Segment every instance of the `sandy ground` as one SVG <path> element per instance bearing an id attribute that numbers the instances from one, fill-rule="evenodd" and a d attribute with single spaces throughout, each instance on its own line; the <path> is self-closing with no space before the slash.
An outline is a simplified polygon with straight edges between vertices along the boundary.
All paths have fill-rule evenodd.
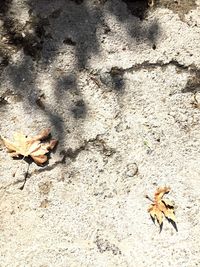
<path id="1" fill-rule="evenodd" d="M 74 267 L 85 266 L 110 267 L 114 266 L 149 267 L 191 267 L 200 266 L 200 188 L 200 15 L 200 1 L 156 1 L 150 9 L 146 2 L 113 0 L 103 1 L 91 0 L 79 1 L 13 0 L 0 3 L 0 73 L 0 135 L 11 139 L 14 132 L 21 131 L 28 135 L 34 135 L 41 129 L 51 126 L 52 136 L 60 139 L 57 148 L 50 156 L 48 163 L 42 167 L 32 162 L 26 175 L 28 163 L 23 160 L 12 160 L 1 143 L 0 150 L 0 266 L 25 267 Z M 154 225 L 147 211 L 150 201 L 144 197 L 146 193 L 152 197 L 156 187 L 164 185 L 170 186 L 172 190 L 168 197 L 175 201 L 178 233 L 166 219 L 160 234 L 158 225 Z"/>

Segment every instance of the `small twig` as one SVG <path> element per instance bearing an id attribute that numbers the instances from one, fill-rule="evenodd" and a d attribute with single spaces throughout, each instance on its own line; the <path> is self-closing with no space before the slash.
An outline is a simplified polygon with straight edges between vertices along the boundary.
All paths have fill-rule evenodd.
<path id="1" fill-rule="evenodd" d="M 29 173 L 30 162 L 29 164 L 28 162 L 28 166 L 26 171 L 24 175 L 24 182 L 22 186 L 21 185 L 20 190 L 23 190 L 27 180 Z"/>
<path id="2" fill-rule="evenodd" d="M 100 82 L 96 77 L 90 76 L 91 80 L 100 88 L 101 87 L 101 83 Z"/>
<path id="3" fill-rule="evenodd" d="M 195 91 L 194 96 L 194 98 L 195 104 L 199 104 L 198 100 L 197 99 L 197 93 Z"/>

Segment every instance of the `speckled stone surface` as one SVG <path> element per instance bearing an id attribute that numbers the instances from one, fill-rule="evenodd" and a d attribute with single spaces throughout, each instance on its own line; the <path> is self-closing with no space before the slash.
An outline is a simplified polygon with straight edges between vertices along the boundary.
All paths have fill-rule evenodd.
<path id="1" fill-rule="evenodd" d="M 52 136 L 59 139 L 58 147 L 50 156 L 48 163 L 42 167 L 34 163 L 30 164 L 26 181 L 24 181 L 28 163 L 23 160 L 12 160 L 1 143 L 0 150 L 0 266 L 25 267 L 94 267 L 128 266 L 133 267 L 191 267 L 200 266 L 200 225 L 199 220 L 200 192 L 200 9 L 199 0 L 183 16 L 163 4 L 146 9 L 142 17 L 137 17 L 126 1 L 63 1 L 38 1 L 16 0 L 1 10 L 0 29 L 1 33 L 0 58 L 0 135 L 11 139 L 14 132 L 21 131 L 28 135 L 33 135 L 45 127 L 52 127 Z M 145 195 L 153 196 L 155 189 L 163 184 L 171 187 L 169 198 L 175 201 L 178 233 L 165 219 L 161 234 L 158 226 L 154 225 L 147 212 L 149 202 Z"/>

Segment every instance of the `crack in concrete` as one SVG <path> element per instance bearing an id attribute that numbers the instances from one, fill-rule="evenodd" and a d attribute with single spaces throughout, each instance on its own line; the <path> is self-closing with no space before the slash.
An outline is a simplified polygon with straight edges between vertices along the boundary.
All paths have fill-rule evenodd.
<path id="1" fill-rule="evenodd" d="M 109 157 L 113 155 L 117 151 L 113 148 L 109 147 L 106 143 L 101 137 L 103 135 L 97 134 L 95 138 L 92 138 L 88 140 L 84 140 L 83 144 L 74 150 L 71 149 L 73 148 L 70 148 L 66 150 L 62 150 L 59 155 L 63 155 L 62 159 L 56 162 L 50 166 L 48 166 L 42 169 L 36 171 L 37 173 L 40 173 L 46 171 L 50 171 L 56 167 L 57 165 L 64 164 L 66 163 L 66 159 L 68 158 L 72 161 L 75 161 L 78 156 L 81 152 L 85 150 L 89 150 L 89 145 L 92 144 L 92 145 L 100 148 L 100 150 L 104 156 Z M 34 171 L 29 175 L 32 175 L 35 171 Z"/>
<path id="2" fill-rule="evenodd" d="M 156 62 L 144 61 L 144 62 L 133 65 L 131 67 L 127 68 L 123 69 L 125 68 L 112 67 L 110 71 L 108 72 L 112 75 L 116 75 L 123 74 L 126 72 L 139 71 L 143 69 L 152 70 L 159 67 L 162 68 L 166 68 L 169 66 L 174 66 L 180 71 L 184 71 L 192 73 L 190 74 L 200 72 L 200 69 L 195 66 L 194 64 L 186 65 L 185 65 L 181 63 L 176 60 L 173 59 L 168 62 L 164 62 L 161 60 Z"/>
<path id="3" fill-rule="evenodd" d="M 145 70 L 151 71 L 157 68 L 161 68 L 163 72 L 168 66 L 174 66 L 176 69 L 177 73 L 181 73 L 185 72 L 189 74 L 190 75 L 184 89 L 182 89 L 182 93 L 192 92 L 196 92 L 200 90 L 200 68 L 198 68 L 195 64 L 191 64 L 187 65 L 181 63 L 176 60 L 173 59 L 168 62 L 163 62 L 162 60 L 155 62 L 145 61 L 141 63 L 135 64 L 128 68 L 120 68 L 116 66 L 114 66 L 106 73 L 111 77 L 112 81 L 110 82 L 114 83 L 114 87 L 118 86 L 118 88 L 120 84 L 120 88 L 121 90 L 124 84 L 124 74 L 126 73 L 130 73 Z M 109 85 L 109 83 L 103 80 L 102 82 L 107 85 Z"/>
<path id="4" fill-rule="evenodd" d="M 19 189 L 23 190 L 26 184 L 27 180 L 28 179 L 34 174 L 38 174 L 45 171 L 50 171 L 54 169 L 57 165 L 64 164 L 66 163 L 66 159 L 68 158 L 72 161 L 75 161 L 78 156 L 81 152 L 85 150 L 89 150 L 89 145 L 92 144 L 92 145 L 101 148 L 99 149 L 103 154 L 104 156 L 109 157 L 116 153 L 116 150 L 108 146 L 105 141 L 101 138 L 102 134 L 97 134 L 95 138 L 92 138 L 88 140 L 84 140 L 82 145 L 79 146 L 79 147 L 74 150 L 70 148 L 66 150 L 67 151 L 63 150 L 59 154 L 64 156 L 63 157 L 50 166 L 47 166 L 41 169 L 32 171 L 33 172 L 29 172 L 29 168 L 30 164 L 29 162 L 28 167 L 25 173 L 23 178 L 16 181 L 15 182 L 0 188 L 6 190 L 8 187 L 13 186 L 17 184 L 22 183 L 22 184 Z"/>
<path id="5" fill-rule="evenodd" d="M 67 151 L 63 150 L 59 154 L 63 157 L 50 166 L 47 166 L 38 170 L 34 170 L 31 172 L 29 172 L 29 167 L 31 163 L 29 161 L 28 166 L 28 167 L 22 178 L 19 179 L 5 186 L 2 186 L 1 189 L 5 190 L 11 186 L 14 186 L 18 184 L 23 184 L 18 189 L 23 190 L 25 186 L 28 179 L 34 174 L 38 174 L 45 171 L 50 171 L 54 169 L 57 165 L 64 164 L 66 163 L 66 159 L 68 158 L 72 161 L 75 161 L 78 156 L 81 152 L 85 150 L 89 150 L 89 145 L 91 144 L 96 147 L 100 150 L 104 156 L 109 157 L 113 155 L 117 151 L 113 148 L 109 147 L 106 143 L 102 138 L 102 134 L 97 134 L 95 138 L 92 138 L 88 140 L 84 140 L 82 145 L 81 145 L 77 148 L 74 150 L 70 148 L 66 150 Z"/>

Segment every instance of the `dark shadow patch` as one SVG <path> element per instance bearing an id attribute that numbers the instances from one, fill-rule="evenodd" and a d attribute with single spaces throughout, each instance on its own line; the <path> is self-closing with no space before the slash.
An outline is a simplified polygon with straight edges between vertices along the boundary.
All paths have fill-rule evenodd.
<path id="1" fill-rule="evenodd" d="M 83 3 L 85 1 L 83 0 L 69 0 L 73 2 L 74 2 L 79 5 Z"/>
<path id="2" fill-rule="evenodd" d="M 57 19 L 60 15 L 62 11 L 60 7 L 59 9 L 57 9 L 51 13 L 50 18 L 55 19 Z"/>
<path id="3" fill-rule="evenodd" d="M 1 50 L 3 48 L 0 47 L 0 73 L 2 71 L 4 67 L 8 66 L 9 62 L 9 58 L 7 54 L 8 53 L 3 53 L 6 52 Z"/>
<path id="4" fill-rule="evenodd" d="M 0 48 L 0 74 L 4 67 L 6 67 L 9 63 L 9 53 L 10 47 L 9 49 L 8 44 L 3 42 L 1 37 Z M 0 3 L 0 16 L 1 22 L 0 20 L 1 26 L 4 30 L 4 20 L 6 16 L 6 15 L 9 10 L 12 3 L 12 0 L 1 0 Z M 3 31 L 1 31 L 1 36 L 3 36 Z"/>
<path id="5" fill-rule="evenodd" d="M 83 145 L 78 148 L 74 150 L 73 150 L 70 148 L 65 151 L 66 150 L 62 150 L 60 153 L 60 154 L 62 157 L 61 159 L 57 161 L 53 164 L 50 166 L 45 166 L 45 167 L 38 170 L 37 169 L 37 173 L 40 173 L 46 171 L 50 171 L 56 167 L 58 165 L 62 164 L 66 164 L 66 160 L 68 157 L 71 161 L 75 161 L 77 156 L 78 156 L 78 154 L 86 148 L 86 143 L 83 144 L 85 145 Z"/>
<path id="6" fill-rule="evenodd" d="M 5 97 L 1 96 L 0 97 L 0 107 L 5 105 L 9 104 Z"/>
<path id="7" fill-rule="evenodd" d="M 185 86 L 182 90 L 182 93 L 195 93 L 200 91 L 200 71 L 197 70 L 195 73 L 196 74 L 190 77 L 189 78 Z"/>
<path id="8" fill-rule="evenodd" d="M 27 57 L 25 57 L 24 60 L 22 60 L 21 64 L 11 64 L 13 65 L 9 67 L 8 72 L 9 77 L 11 82 L 17 93 L 20 93 L 23 97 L 23 94 L 26 98 L 27 96 L 31 92 L 34 94 L 35 89 L 34 80 L 36 77 L 34 71 L 34 65 L 31 59 Z M 29 88 L 27 88 L 27 84 L 29 84 Z"/>
<path id="9" fill-rule="evenodd" d="M 150 44 L 152 46 L 156 44 L 160 29 L 159 25 L 157 21 L 153 21 L 145 26 L 143 24 L 136 22 L 131 28 L 131 24 L 129 27 L 128 25 L 128 31 L 131 36 L 132 37 L 139 43 L 145 42 Z"/>
<path id="10" fill-rule="evenodd" d="M 43 101 L 43 97 L 39 96 L 35 101 L 36 104 L 40 109 L 44 111 L 46 107 L 45 106 L 44 102 Z"/>
<path id="11" fill-rule="evenodd" d="M 153 45 L 154 47 L 155 45 L 154 41 L 155 42 L 156 42 L 159 32 L 159 26 L 157 22 L 155 21 L 151 24 L 150 25 L 147 32 L 147 38 Z"/>
<path id="12" fill-rule="evenodd" d="M 141 19 L 139 20 L 143 20 L 145 17 L 147 13 L 147 11 L 149 7 L 149 1 L 147 0 L 121 0 L 126 3 L 127 7 L 130 11 L 132 15 L 137 17 Z"/>
<path id="13" fill-rule="evenodd" d="M 5 14 L 7 13 L 9 9 L 11 4 L 12 4 L 12 0 L 1 0 L 0 3 L 0 13 Z"/>
<path id="14" fill-rule="evenodd" d="M 9 5 L 3 8 L 4 12 L 3 20 L 5 33 L 8 37 L 8 42 L 13 45 L 13 48 L 19 49 L 23 48 L 25 54 L 31 56 L 35 60 L 41 59 L 44 64 L 47 59 L 54 60 L 58 49 L 63 43 L 72 46 L 76 46 L 76 53 L 78 68 L 83 69 L 87 64 L 87 60 L 99 51 L 99 43 L 96 35 L 96 31 L 99 26 L 103 26 L 103 12 L 101 3 L 106 1 L 99 1 L 95 8 L 89 8 L 84 1 L 69 1 L 69 5 L 68 8 L 61 6 L 56 9 L 50 14 L 45 15 L 39 12 L 40 6 L 37 1 L 32 0 L 27 2 L 31 19 L 24 26 L 20 22 L 6 14 L 9 9 Z M 147 31 L 140 29 L 139 24 L 134 27 L 133 32 L 130 31 L 133 37 L 139 38 L 146 38 L 155 41 L 158 29 L 158 25 L 154 24 L 150 25 Z M 142 18 L 148 6 L 148 0 L 132 1 L 124 0 L 133 14 Z M 128 18 L 124 15 L 120 16 L 120 7 L 117 13 L 111 7 L 111 12 L 122 21 Z M 62 27 L 63 19 L 66 20 L 66 26 L 61 34 L 59 30 Z M 56 40 L 53 40 L 50 32 L 56 33 Z M 51 1 L 47 3 L 47 11 L 51 4 Z M 61 35 L 67 36 L 61 41 Z M 73 5 L 73 2 L 79 5 Z M 59 21 L 55 22 L 58 17 Z M 10 1 L 3 1 L 6 2 L 10 3 Z"/>
<path id="15" fill-rule="evenodd" d="M 159 36 L 160 28 L 158 21 L 152 21 L 147 23 L 148 10 L 149 6 L 148 1 L 123 1 L 127 3 L 127 7 L 131 6 L 134 12 L 130 12 L 136 17 L 132 17 L 132 21 L 126 9 L 122 9 L 120 5 L 115 6 L 111 4 L 108 5 L 109 12 L 115 16 L 120 22 L 124 23 L 126 27 L 127 33 L 139 43 L 149 43 L 151 46 L 156 43 L 158 36 Z M 140 19 L 139 21 L 137 18 L 138 16 Z"/>
<path id="16" fill-rule="evenodd" d="M 86 117 L 87 111 L 86 105 L 84 101 L 82 100 L 80 100 L 76 102 L 74 106 L 71 110 L 72 113 L 74 118 L 77 119 L 84 119 Z"/>
<path id="17" fill-rule="evenodd" d="M 126 72 L 122 69 L 115 66 L 114 68 L 113 66 L 109 72 L 104 72 L 100 73 L 99 80 L 105 85 L 106 85 L 105 91 L 112 91 L 112 90 L 116 92 L 117 93 L 123 93 L 125 89 L 124 72 Z M 98 82 L 98 87 L 100 87 L 99 83 Z"/>
<path id="18" fill-rule="evenodd" d="M 63 43 L 67 45 L 74 46 L 76 45 L 76 42 L 71 39 L 72 38 L 66 37 L 63 41 Z"/>
<path id="19" fill-rule="evenodd" d="M 3 21 L 4 21 L 3 27 L 4 29 L 4 36 L 5 38 L 4 45 L 5 48 L 7 43 L 12 49 L 14 53 L 17 50 L 23 49 L 25 55 L 29 55 L 30 56 L 35 60 L 39 59 L 41 55 L 41 53 L 43 46 L 43 42 L 42 38 L 45 32 L 44 28 L 46 21 L 47 20 L 38 19 L 33 22 L 29 22 L 25 25 L 23 25 L 16 19 L 6 16 Z M 11 52 L 10 50 L 6 53 Z"/>
<path id="20" fill-rule="evenodd" d="M 76 77 L 76 76 L 72 74 L 68 74 L 66 75 L 62 75 L 58 78 L 56 87 L 58 91 L 62 90 L 66 91 L 74 89 L 77 90 Z"/>
<path id="21" fill-rule="evenodd" d="M 59 153 L 62 157 L 60 160 L 56 161 L 53 165 L 49 166 L 47 166 L 39 170 L 37 170 L 37 173 L 40 173 L 45 171 L 49 171 L 55 168 L 57 165 L 66 163 L 67 158 L 74 162 L 77 158 L 80 153 L 85 150 L 86 151 L 90 149 L 90 145 L 96 148 L 97 151 L 101 152 L 104 156 L 109 157 L 116 153 L 116 150 L 113 148 L 109 147 L 106 143 L 101 137 L 100 135 L 97 135 L 95 138 L 87 140 L 88 141 L 84 140 L 83 144 L 74 150 L 71 148 L 66 149 L 68 150 L 63 150 Z"/>
<path id="22" fill-rule="evenodd" d="M 123 69 L 116 67 L 112 67 L 110 71 L 110 75 L 112 79 L 112 83 L 115 91 L 122 92 L 125 88 L 125 84 L 123 76 L 124 76 L 124 72 Z"/>
<path id="23" fill-rule="evenodd" d="M 58 137 L 59 142 L 62 142 L 64 139 L 64 123 L 62 117 L 63 116 L 61 116 L 54 111 L 52 111 L 49 109 L 45 109 L 45 113 L 48 117 L 51 124 L 53 126 L 56 133 Z"/>
<path id="24" fill-rule="evenodd" d="M 44 168 L 37 170 L 37 174 L 40 173 L 44 172 L 45 171 L 50 171 L 56 167 L 58 165 L 67 163 L 66 162 L 66 157 L 64 156 L 62 157 L 64 158 L 59 161 L 57 161 L 53 164 L 49 166 L 47 166 Z"/>
<path id="25" fill-rule="evenodd" d="M 74 20 L 77 20 L 77 18 L 73 17 L 73 23 L 76 27 L 75 32 L 79 32 L 78 36 L 77 37 L 75 49 L 76 48 L 77 67 L 81 70 L 86 68 L 88 59 L 90 59 L 93 55 L 98 54 L 100 46 L 99 41 L 98 41 L 96 32 L 98 27 L 101 25 L 101 19 L 102 13 L 101 9 L 97 8 L 91 9 L 91 10 L 87 8 L 87 6 L 83 4 L 82 7 L 82 11 L 80 15 L 79 24 L 77 24 Z M 81 27 L 81 29 L 79 25 L 83 25 Z"/>

